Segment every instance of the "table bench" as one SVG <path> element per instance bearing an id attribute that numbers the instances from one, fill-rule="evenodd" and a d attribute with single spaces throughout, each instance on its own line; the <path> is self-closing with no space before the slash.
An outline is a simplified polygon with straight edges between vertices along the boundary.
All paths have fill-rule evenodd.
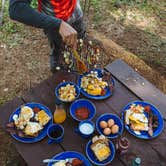
<path id="1" fill-rule="evenodd" d="M 119 59 L 108 65 L 104 68 L 111 73 L 115 81 L 115 87 L 113 96 L 105 100 L 99 101 L 92 100 L 95 105 L 97 110 L 94 120 L 99 116 L 104 113 L 113 113 L 121 116 L 121 111 L 126 104 L 132 101 L 139 100 L 144 100 L 150 102 L 156 106 L 161 112 L 165 122 L 166 118 L 166 96 L 161 91 L 156 88 L 144 78 L 141 76 L 130 67 L 126 63 Z M 88 140 L 82 138 L 74 132 L 74 129 L 78 124 L 70 117 L 68 112 L 68 116 L 66 120 L 63 124 L 65 131 L 63 143 L 59 144 L 48 145 L 47 142 L 48 137 L 39 142 L 31 144 L 26 144 L 13 140 L 14 146 L 15 144 L 17 150 L 23 158 L 28 166 L 40 166 L 44 165 L 42 162 L 43 159 L 50 158 L 60 152 L 65 151 L 75 151 L 83 153 L 85 156 L 85 147 Z M 142 140 L 130 135 L 125 129 L 123 135 L 126 136 L 130 141 L 131 145 L 129 151 L 126 155 L 122 156 L 116 155 L 114 159 L 110 165 L 117 166 L 128 166 L 135 157 L 140 157 L 142 161 L 141 166 L 166 166 L 166 124 L 164 124 L 164 129 L 162 133 L 155 139 L 151 140 Z M 5 125 L 8 121 L 10 115 L 16 108 L 25 103 L 32 102 L 36 102 L 41 103 L 47 106 L 53 112 L 55 109 L 55 96 L 54 91 L 57 84 L 63 81 L 63 80 L 77 82 L 77 77 L 75 74 L 62 72 L 57 72 L 51 77 L 44 81 L 36 87 L 32 89 L 28 92 L 20 97 L 17 97 L 11 101 L 1 106 L 0 109 L 1 116 L 0 117 L 0 123 L 5 129 Z"/>

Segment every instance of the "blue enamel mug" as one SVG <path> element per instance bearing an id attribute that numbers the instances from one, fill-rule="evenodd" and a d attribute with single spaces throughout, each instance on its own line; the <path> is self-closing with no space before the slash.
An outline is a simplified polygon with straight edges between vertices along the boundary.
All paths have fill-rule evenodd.
<path id="1" fill-rule="evenodd" d="M 54 124 L 50 125 L 47 131 L 47 134 L 49 139 L 48 140 L 48 144 L 57 143 L 63 142 L 62 141 L 64 136 L 64 129 L 62 125 L 57 124 Z"/>

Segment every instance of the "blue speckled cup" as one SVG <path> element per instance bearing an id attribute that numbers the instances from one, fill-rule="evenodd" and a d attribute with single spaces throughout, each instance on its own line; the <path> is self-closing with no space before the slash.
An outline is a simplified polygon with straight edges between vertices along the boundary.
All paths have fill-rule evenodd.
<path id="1" fill-rule="evenodd" d="M 64 129 L 61 125 L 57 124 L 54 124 L 50 125 L 47 131 L 47 134 L 49 139 L 48 140 L 48 144 L 57 143 L 58 143 L 62 142 L 64 134 Z M 57 133 L 58 131 L 58 136 L 56 137 L 53 136 L 53 134 Z"/>

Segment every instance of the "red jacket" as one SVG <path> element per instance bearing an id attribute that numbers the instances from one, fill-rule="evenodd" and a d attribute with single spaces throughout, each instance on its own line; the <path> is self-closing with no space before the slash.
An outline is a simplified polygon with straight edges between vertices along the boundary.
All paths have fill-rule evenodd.
<path id="1" fill-rule="evenodd" d="M 67 20 L 72 14 L 76 6 L 77 0 L 38 0 L 38 9 L 39 11 L 49 15 L 51 15 L 61 19 L 65 21 L 67 21 Z"/>

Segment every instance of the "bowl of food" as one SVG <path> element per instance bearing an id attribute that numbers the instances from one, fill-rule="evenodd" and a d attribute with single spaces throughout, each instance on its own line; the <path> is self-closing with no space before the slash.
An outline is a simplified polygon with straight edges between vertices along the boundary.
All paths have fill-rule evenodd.
<path id="1" fill-rule="evenodd" d="M 107 113 L 102 115 L 97 119 L 96 123 L 96 127 L 98 132 L 103 135 L 107 137 L 108 138 L 116 138 L 122 134 L 123 130 L 124 129 L 123 124 L 121 120 L 118 116 L 114 114 Z"/>
<path id="2" fill-rule="evenodd" d="M 71 104 L 70 109 L 70 114 L 74 120 L 75 119 L 77 121 L 89 120 L 93 119 L 94 115 L 95 117 L 96 112 L 96 108 L 94 104 L 90 101 L 86 99 L 79 99 L 75 101 Z"/>
<path id="3" fill-rule="evenodd" d="M 80 88 L 80 92 L 85 96 L 88 98 L 92 99 L 99 100 L 105 99 L 109 97 L 113 94 L 114 81 L 110 75 L 107 76 L 103 74 L 103 70 L 99 69 L 94 69 L 96 70 L 92 70 L 81 75 L 80 76 L 78 80 L 78 85 Z"/>
<path id="4" fill-rule="evenodd" d="M 63 102 L 71 102 L 75 100 L 79 97 L 80 93 L 80 89 L 75 83 L 71 82 L 63 82 L 61 83 L 57 86 L 55 90 L 55 94 L 58 99 L 59 100 Z"/>
<path id="5" fill-rule="evenodd" d="M 89 140 L 89 141 L 86 146 L 86 154 L 88 158 L 94 165 L 103 166 L 110 164 L 113 159 L 114 159 L 115 151 L 114 144 L 108 139 L 103 135 L 99 135 L 101 136 L 96 136 L 91 139 L 93 140 Z"/>

